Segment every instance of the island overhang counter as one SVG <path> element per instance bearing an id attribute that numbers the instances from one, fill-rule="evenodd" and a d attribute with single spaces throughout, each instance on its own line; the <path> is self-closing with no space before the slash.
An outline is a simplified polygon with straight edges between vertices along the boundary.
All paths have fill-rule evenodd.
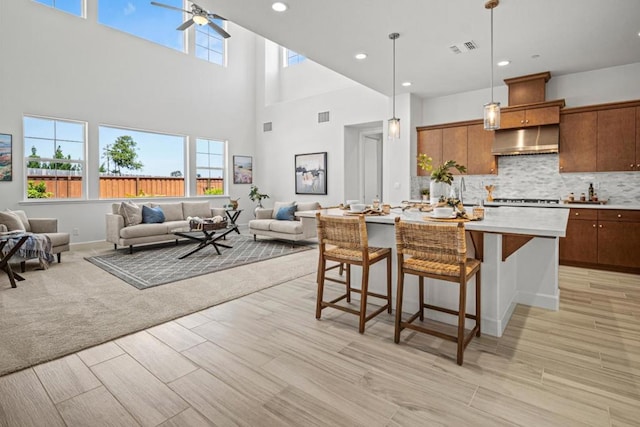
<path id="1" fill-rule="evenodd" d="M 501 336 L 517 304 L 521 304 L 555 310 L 559 309 L 559 238 L 565 236 L 569 209 L 558 209 L 507 207 L 485 208 L 485 219 L 466 222 L 468 256 L 481 259 L 482 289 L 482 333 L 497 337 Z M 409 221 L 425 221 L 427 213 L 416 211 L 393 209 L 391 214 L 382 216 L 365 216 L 370 246 L 391 247 L 393 254 L 393 305 L 395 308 L 397 277 L 394 221 L 396 217 Z M 457 285 L 449 283 L 432 287 L 434 280 L 428 278 L 425 282 L 425 299 L 439 305 L 456 308 L 458 294 Z M 407 313 L 417 311 L 419 306 L 417 277 L 406 276 L 403 305 Z M 384 268 L 376 265 L 371 270 L 369 288 L 375 292 L 384 292 Z M 318 211 L 323 215 L 344 216 L 348 213 L 339 209 L 324 209 L 317 211 L 302 211 L 295 214 L 303 218 L 313 218 Z M 455 317 L 446 314 L 427 310 L 426 317 L 448 323 L 455 323 Z M 467 311 L 473 313 L 475 305 L 475 294 L 469 290 L 467 300 Z M 352 269 L 352 286 L 360 286 L 360 269 Z M 475 278 L 469 284 L 469 289 L 473 289 Z"/>

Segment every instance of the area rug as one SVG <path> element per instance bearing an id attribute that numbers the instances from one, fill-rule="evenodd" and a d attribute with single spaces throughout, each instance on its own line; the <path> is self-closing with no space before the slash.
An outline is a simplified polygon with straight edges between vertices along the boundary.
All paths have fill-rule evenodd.
<path id="1" fill-rule="evenodd" d="M 98 244 L 84 248 L 75 248 L 63 254 L 61 263 L 53 263 L 48 270 L 37 270 L 37 264 L 27 266 L 27 271 L 22 274 L 26 279 L 13 290 L 8 281 L 0 276 L 0 376 L 37 364 L 61 357 L 234 299 L 314 273 L 317 265 L 317 250 L 298 251 L 286 256 L 269 259 L 142 290 L 137 289 L 111 274 L 86 261 L 85 257 L 113 254 L 113 247 L 107 244 Z M 187 250 L 189 245 L 181 244 L 178 249 Z"/>
<path id="2" fill-rule="evenodd" d="M 243 235 L 230 235 L 227 239 L 218 242 L 232 248 L 220 248 L 220 256 L 216 253 L 215 249 L 210 245 L 183 259 L 178 258 L 196 248 L 197 242 L 183 242 L 179 245 L 170 243 L 151 249 L 146 248 L 137 250 L 131 255 L 128 248 L 119 250 L 109 254 L 86 258 L 90 262 L 139 289 L 144 289 L 180 280 L 263 260 L 269 259 L 310 249 L 311 245 L 295 245 L 275 240 L 264 240 L 254 241 L 251 237 Z"/>

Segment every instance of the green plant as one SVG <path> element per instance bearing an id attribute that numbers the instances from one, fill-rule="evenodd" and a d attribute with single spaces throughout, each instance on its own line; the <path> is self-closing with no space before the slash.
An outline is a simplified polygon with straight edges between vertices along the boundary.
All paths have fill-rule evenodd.
<path id="1" fill-rule="evenodd" d="M 34 181 L 28 181 L 27 198 L 49 198 L 53 196 L 53 192 L 48 192 L 46 188 L 46 184 L 42 181 L 36 184 Z"/>
<path id="2" fill-rule="evenodd" d="M 427 196 L 431 195 L 430 194 L 430 189 L 428 188 L 425 188 L 421 189 L 421 194 Z"/>
<path id="3" fill-rule="evenodd" d="M 256 200 L 261 207 L 261 203 L 262 199 L 265 199 L 270 197 L 268 195 L 264 193 L 260 193 L 258 187 L 252 184 L 249 195 L 249 199 L 255 202 Z"/>
<path id="4" fill-rule="evenodd" d="M 457 169 L 461 173 L 466 173 L 466 167 L 457 163 L 455 160 L 449 160 L 438 167 L 434 169 L 432 163 L 432 158 L 427 156 L 426 154 L 420 153 L 417 157 L 419 167 L 426 171 L 431 171 L 431 180 L 438 182 L 443 182 L 447 184 L 452 184 L 454 178 L 452 174 L 449 170 L 453 168 Z"/>
<path id="5" fill-rule="evenodd" d="M 204 190 L 204 194 L 207 195 L 222 195 L 223 193 L 223 189 L 221 188 L 207 188 Z"/>

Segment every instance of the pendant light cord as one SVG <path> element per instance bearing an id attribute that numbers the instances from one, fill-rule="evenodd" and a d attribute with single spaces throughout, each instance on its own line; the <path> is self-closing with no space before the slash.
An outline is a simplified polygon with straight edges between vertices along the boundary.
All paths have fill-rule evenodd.
<path id="1" fill-rule="evenodd" d="M 494 57 L 494 48 L 493 27 L 493 11 L 494 7 L 492 7 L 491 10 L 491 38 L 490 36 L 491 44 L 491 86 L 491 102 L 493 105 L 494 101 L 494 90 L 493 86 L 494 82 L 494 71 L 493 67 Z"/>
<path id="2" fill-rule="evenodd" d="M 393 98 L 393 118 L 395 118 L 395 83 L 396 63 L 396 40 L 397 36 L 396 35 L 393 39 L 393 80 L 392 84 Z"/>

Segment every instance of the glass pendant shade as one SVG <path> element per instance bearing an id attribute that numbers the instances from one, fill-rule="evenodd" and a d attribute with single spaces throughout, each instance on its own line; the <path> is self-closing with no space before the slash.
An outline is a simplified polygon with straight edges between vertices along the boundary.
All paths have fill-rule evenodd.
<path id="1" fill-rule="evenodd" d="M 400 137 L 400 119 L 395 117 L 388 120 L 388 138 L 391 139 L 399 139 Z"/>
<path id="2" fill-rule="evenodd" d="M 496 130 L 500 128 L 500 102 L 492 102 L 490 103 L 484 104 L 484 130 Z"/>

